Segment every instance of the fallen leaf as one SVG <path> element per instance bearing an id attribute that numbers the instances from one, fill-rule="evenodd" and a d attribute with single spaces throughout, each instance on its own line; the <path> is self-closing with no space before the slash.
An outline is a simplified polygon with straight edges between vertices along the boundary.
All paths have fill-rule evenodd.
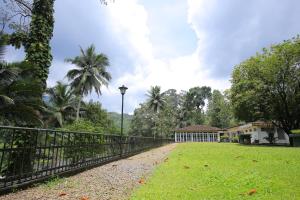
<path id="1" fill-rule="evenodd" d="M 256 160 L 251 160 L 254 162 L 259 162 Z"/>
<path id="2" fill-rule="evenodd" d="M 191 167 L 187 166 L 184 166 L 185 169 L 189 169 Z"/>
<path id="3" fill-rule="evenodd" d="M 169 158 L 167 158 L 163 161 L 166 162 L 167 162 Z"/>
<path id="4" fill-rule="evenodd" d="M 145 180 L 144 179 L 140 179 L 139 182 L 140 184 L 144 184 L 145 182 Z"/>
<path id="5" fill-rule="evenodd" d="M 256 193 L 258 191 L 255 189 L 250 189 L 252 190 L 248 191 L 248 195 L 252 195 Z"/>
<path id="6" fill-rule="evenodd" d="M 205 163 L 204 167 L 208 167 L 207 163 L 206 165 Z"/>
<path id="7" fill-rule="evenodd" d="M 84 196 L 85 197 L 81 197 L 81 200 L 89 200 L 89 198 Z"/>
<path id="8" fill-rule="evenodd" d="M 59 195 L 59 197 L 61 197 L 67 195 L 67 193 L 63 192 L 62 191 Z"/>
<path id="9" fill-rule="evenodd" d="M 118 165 L 114 164 L 113 163 L 112 167 L 116 167 Z"/>

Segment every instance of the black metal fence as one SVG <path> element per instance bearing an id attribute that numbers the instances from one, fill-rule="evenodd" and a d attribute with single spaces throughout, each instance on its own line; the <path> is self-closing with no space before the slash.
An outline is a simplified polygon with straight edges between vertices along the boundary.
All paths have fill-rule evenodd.
<path id="1" fill-rule="evenodd" d="M 132 155 L 149 148 L 160 146 L 167 143 L 171 143 L 173 139 L 167 139 L 147 137 L 141 137 L 110 135 L 91 133 L 71 132 L 45 129 L 25 128 L 10 127 L 0 126 L 0 193 L 16 188 L 27 185 L 34 182 L 44 180 L 55 175 L 59 175 L 86 169 L 92 167 L 108 162 Z"/>

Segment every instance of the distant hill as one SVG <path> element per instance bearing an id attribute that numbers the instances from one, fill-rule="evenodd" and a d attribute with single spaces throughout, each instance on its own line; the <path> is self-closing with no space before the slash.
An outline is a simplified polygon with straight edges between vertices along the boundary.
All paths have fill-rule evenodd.
<path id="1" fill-rule="evenodd" d="M 124 130 L 123 128 L 124 134 L 127 134 L 129 130 L 131 121 L 133 117 L 133 115 L 125 114 L 124 112 L 123 118 L 124 116 L 123 126 Z M 112 119 L 116 126 L 117 127 L 121 127 L 121 114 L 114 112 L 108 112 L 108 116 Z"/>

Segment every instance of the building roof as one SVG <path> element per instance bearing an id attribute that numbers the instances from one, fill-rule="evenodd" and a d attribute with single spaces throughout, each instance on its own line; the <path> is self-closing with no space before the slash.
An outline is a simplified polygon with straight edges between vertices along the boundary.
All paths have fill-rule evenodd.
<path id="1" fill-rule="evenodd" d="M 268 121 L 263 121 L 259 120 L 261 121 L 250 122 L 245 124 L 232 127 L 228 128 L 227 127 L 227 131 L 233 132 L 242 130 L 247 129 L 252 127 L 269 128 L 273 128 L 274 126 L 272 122 Z"/>
<path id="2" fill-rule="evenodd" d="M 189 126 L 181 128 L 175 130 L 175 132 L 179 133 L 180 132 L 192 132 L 196 133 L 207 132 L 215 132 L 222 131 L 222 129 L 216 127 L 212 127 L 207 125 L 193 125 Z"/>

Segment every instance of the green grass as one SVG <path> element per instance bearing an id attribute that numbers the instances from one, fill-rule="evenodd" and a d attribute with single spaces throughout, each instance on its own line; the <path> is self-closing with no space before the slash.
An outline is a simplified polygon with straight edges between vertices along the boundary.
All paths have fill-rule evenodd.
<path id="1" fill-rule="evenodd" d="M 278 199 L 287 200 L 300 199 L 300 148 L 280 147 L 248 146 L 243 146 L 238 144 L 212 143 L 187 143 L 183 144 L 179 144 L 176 148 L 170 155 L 168 160 L 156 168 L 152 177 L 151 177 L 134 192 L 131 198 L 133 200 L 158 200 L 162 199 L 169 200 L 217 199 L 219 200 L 228 199 Z M 249 190 L 256 189 L 256 193 L 249 195 Z"/>

